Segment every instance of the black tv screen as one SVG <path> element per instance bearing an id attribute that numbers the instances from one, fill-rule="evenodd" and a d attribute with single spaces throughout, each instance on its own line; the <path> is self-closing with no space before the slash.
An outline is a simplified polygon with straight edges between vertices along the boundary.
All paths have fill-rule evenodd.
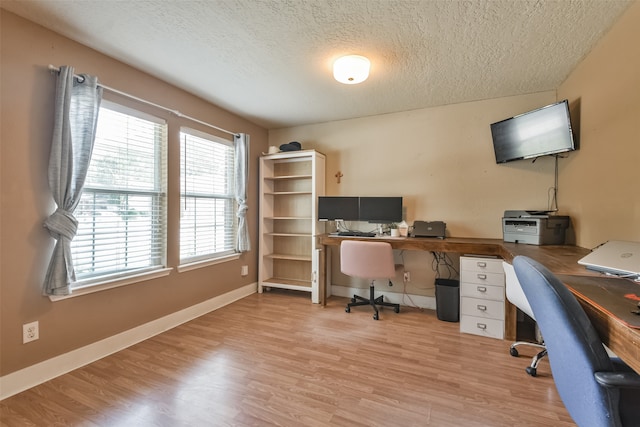
<path id="1" fill-rule="evenodd" d="M 496 163 L 503 163 L 516 160 L 533 158 L 541 156 L 576 150 L 572 129 L 568 101 L 566 100 L 491 124 L 491 130 Z"/>
<path id="2" fill-rule="evenodd" d="M 382 223 L 402 222 L 402 205 L 403 201 L 402 197 L 360 197 L 360 203 L 359 207 L 360 215 L 360 221 L 366 221 L 372 223 Z"/>
<path id="3" fill-rule="evenodd" d="M 323 221 L 333 221 L 337 220 L 356 221 L 359 219 L 359 197 L 320 196 L 318 199 L 318 220 Z"/>

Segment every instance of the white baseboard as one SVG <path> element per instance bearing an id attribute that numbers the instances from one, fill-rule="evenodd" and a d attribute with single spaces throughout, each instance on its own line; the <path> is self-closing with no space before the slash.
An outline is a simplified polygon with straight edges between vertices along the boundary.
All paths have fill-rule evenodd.
<path id="1" fill-rule="evenodd" d="M 0 400 L 4 399 L 88 364 L 154 336 L 257 292 L 257 283 L 253 283 L 243 287 L 163 317 L 94 343 L 44 361 L 4 376 L 0 377 Z"/>
<path id="2" fill-rule="evenodd" d="M 436 304 L 435 297 L 405 294 L 396 292 L 380 292 L 377 288 L 374 294 L 377 297 L 384 294 L 384 299 L 392 303 L 396 303 L 401 305 L 414 306 L 422 308 L 436 310 Z M 331 285 L 331 295 L 350 298 L 355 294 L 360 295 L 367 298 L 369 293 L 369 288 L 358 288 L 336 285 Z"/>

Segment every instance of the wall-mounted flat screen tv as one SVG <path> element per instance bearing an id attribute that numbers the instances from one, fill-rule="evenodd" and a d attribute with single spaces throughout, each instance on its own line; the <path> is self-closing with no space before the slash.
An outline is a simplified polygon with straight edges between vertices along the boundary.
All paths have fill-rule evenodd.
<path id="1" fill-rule="evenodd" d="M 333 221 L 337 220 L 352 221 L 357 221 L 359 218 L 359 197 L 333 196 L 320 196 L 318 199 L 318 220 L 323 221 Z"/>
<path id="2" fill-rule="evenodd" d="M 503 163 L 523 159 L 535 158 L 541 156 L 561 153 L 575 150 L 577 147 L 574 141 L 568 104 L 567 99 L 559 102 L 491 124 L 491 130 L 496 163 Z"/>

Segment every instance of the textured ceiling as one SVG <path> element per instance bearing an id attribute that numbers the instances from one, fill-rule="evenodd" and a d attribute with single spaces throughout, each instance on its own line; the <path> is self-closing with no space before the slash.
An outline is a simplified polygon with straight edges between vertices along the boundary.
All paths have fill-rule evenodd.
<path id="1" fill-rule="evenodd" d="M 1 0 L 2 7 L 184 89 L 268 128 L 275 128 L 337 120 L 556 89 L 631 3 L 623 0 L 336 0 L 156 0 L 134 1 L 56 0 Z M 370 79 L 360 85 L 342 85 L 332 79 L 331 64 L 337 57 L 353 53 L 368 56 L 372 63 Z"/>

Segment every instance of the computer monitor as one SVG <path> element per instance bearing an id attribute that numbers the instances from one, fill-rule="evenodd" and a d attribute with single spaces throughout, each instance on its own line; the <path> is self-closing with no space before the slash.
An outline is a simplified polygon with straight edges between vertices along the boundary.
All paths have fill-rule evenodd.
<path id="1" fill-rule="evenodd" d="M 351 221 L 357 221 L 359 218 L 359 197 L 335 196 L 320 196 L 318 199 L 318 221 L 334 221 L 338 220 Z"/>
<path id="2" fill-rule="evenodd" d="M 366 221 L 370 223 L 378 223 L 380 224 L 398 222 L 402 222 L 402 207 L 403 201 L 402 197 L 359 197 L 359 217 L 360 221 Z"/>

